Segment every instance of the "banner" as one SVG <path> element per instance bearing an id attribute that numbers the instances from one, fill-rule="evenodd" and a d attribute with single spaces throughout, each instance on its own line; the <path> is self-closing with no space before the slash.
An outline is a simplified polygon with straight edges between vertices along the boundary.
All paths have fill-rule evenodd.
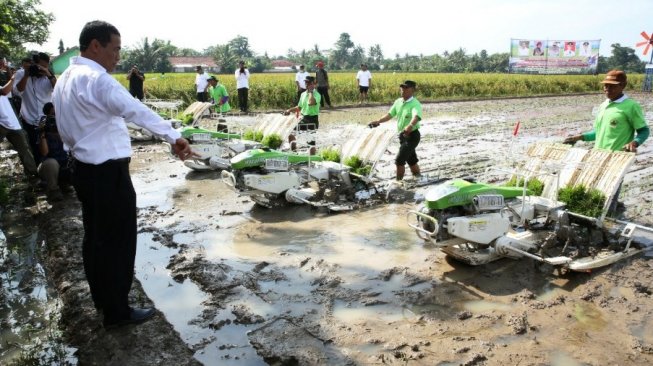
<path id="1" fill-rule="evenodd" d="M 597 67 L 599 52 L 600 40 L 553 40 L 511 39 L 511 49 L 509 63 L 509 72 L 514 73 L 547 74 L 595 74 Z"/>

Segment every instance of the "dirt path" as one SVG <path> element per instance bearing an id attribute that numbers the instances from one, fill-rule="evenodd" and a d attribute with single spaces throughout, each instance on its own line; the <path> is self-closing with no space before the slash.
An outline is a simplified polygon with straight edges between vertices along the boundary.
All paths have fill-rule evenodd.
<path id="1" fill-rule="evenodd" d="M 652 285 L 653 263 L 647 256 L 634 258 L 593 273 L 561 273 L 528 260 L 502 260 L 476 268 L 451 261 L 442 252 L 421 242 L 405 224 L 405 214 L 414 204 L 393 204 L 334 216 L 300 206 L 274 211 L 257 208 L 245 197 L 239 197 L 219 183 L 217 173 L 195 174 L 170 158 L 161 144 L 137 145 L 131 169 L 139 200 L 139 243 L 133 303 L 153 304 L 161 311 L 152 322 L 105 333 L 90 301 L 81 263 L 81 223 L 79 207 L 73 196 L 39 216 L 49 249 L 47 269 L 64 303 L 62 323 L 71 344 L 78 348 L 79 363 L 85 365 L 254 365 L 275 364 L 556 365 L 653 365 Z M 425 118 L 419 154 L 423 168 L 446 177 L 473 176 L 484 182 L 499 178 L 489 170 L 533 141 L 556 140 L 591 127 L 591 111 L 603 98 L 596 96 L 425 104 Z M 622 194 L 628 219 L 651 226 L 653 190 L 650 183 L 653 142 L 641 147 L 635 166 L 627 176 Z M 387 112 L 385 107 L 327 111 L 321 117 L 320 129 L 337 129 L 348 123 L 364 123 Z M 392 177 L 395 144 L 380 162 L 380 175 Z M 653 103 L 648 95 L 635 95 L 652 121 Z M 510 142 L 516 121 L 521 122 L 517 140 Z"/>

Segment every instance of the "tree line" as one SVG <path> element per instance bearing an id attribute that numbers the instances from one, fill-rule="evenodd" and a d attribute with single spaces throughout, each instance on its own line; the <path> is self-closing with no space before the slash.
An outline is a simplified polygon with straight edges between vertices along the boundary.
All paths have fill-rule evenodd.
<path id="1" fill-rule="evenodd" d="M 312 48 L 299 50 L 289 49 L 286 54 L 270 57 L 267 53 L 257 54 L 252 50 L 247 37 L 239 35 L 225 44 L 217 44 L 201 51 L 174 46 L 171 42 L 155 38 L 151 43 L 146 37 L 139 44 L 124 48 L 120 70 L 125 71 L 133 64 L 138 64 L 141 70 L 147 72 L 169 72 L 173 69 L 168 57 L 179 56 L 207 56 L 212 58 L 225 74 L 234 72 L 239 60 L 245 60 L 253 73 L 271 69 L 273 60 L 288 60 L 295 64 L 313 65 L 320 60 L 325 62 L 327 69 L 334 71 L 358 69 L 360 64 L 365 63 L 372 70 L 409 72 L 462 73 L 503 73 L 508 72 L 509 53 L 500 53 L 490 54 L 485 50 L 472 54 L 467 54 L 464 48 L 433 55 L 402 55 L 396 54 L 392 57 L 385 57 L 380 44 L 375 44 L 366 49 L 353 41 L 348 33 L 341 33 L 330 49 L 321 49 L 316 43 Z M 30 43 L 42 44 L 49 38 L 49 26 L 54 20 L 54 15 L 39 10 L 40 0 L 3 0 L 3 5 L 0 9 L 0 54 L 10 55 L 9 59 L 17 64 L 20 59 L 32 53 L 24 48 L 23 44 Z M 646 65 L 635 53 L 634 49 L 617 44 L 611 44 L 612 52 L 610 57 L 599 56 L 597 72 L 604 73 L 613 68 L 622 69 L 629 73 L 643 73 Z M 65 49 L 62 40 L 58 46 L 62 53 Z"/>

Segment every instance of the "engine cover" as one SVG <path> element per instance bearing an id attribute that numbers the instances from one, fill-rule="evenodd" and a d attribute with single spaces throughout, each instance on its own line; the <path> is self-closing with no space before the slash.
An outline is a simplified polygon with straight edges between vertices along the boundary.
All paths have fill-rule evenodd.
<path id="1" fill-rule="evenodd" d="M 499 213 L 488 213 L 471 216 L 453 217 L 447 219 L 447 230 L 449 234 L 469 241 L 481 244 L 488 244 L 497 238 L 508 232 L 510 228 L 510 222 L 508 218 L 503 216 Z"/>
<path id="2" fill-rule="evenodd" d="M 245 174 L 243 178 L 244 183 L 248 188 L 268 193 L 279 194 L 291 188 L 297 188 L 300 184 L 300 177 L 294 172 L 275 172 L 267 174 Z"/>

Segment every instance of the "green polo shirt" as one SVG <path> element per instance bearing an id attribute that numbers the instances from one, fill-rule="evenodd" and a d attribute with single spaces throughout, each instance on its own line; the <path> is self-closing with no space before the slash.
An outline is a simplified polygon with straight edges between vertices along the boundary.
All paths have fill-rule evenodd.
<path id="1" fill-rule="evenodd" d="M 403 98 L 398 98 L 390 109 L 388 113 L 393 117 L 397 117 L 397 128 L 399 132 L 403 131 L 406 127 L 411 121 L 414 116 L 418 116 L 419 118 L 417 123 L 413 128 L 414 131 L 420 128 L 420 122 L 422 118 L 422 109 L 421 104 L 416 98 L 412 97 L 412 98 L 405 102 Z"/>
<path id="2" fill-rule="evenodd" d="M 312 106 L 309 105 L 309 96 L 308 91 L 303 92 L 300 97 L 298 104 L 299 109 L 300 107 L 300 113 L 305 116 L 315 116 L 319 115 L 319 108 L 320 104 L 321 96 L 315 88 L 313 91 L 313 95 L 316 101 L 316 104 Z"/>
<path id="3" fill-rule="evenodd" d="M 633 141 L 636 130 L 647 126 L 640 105 L 635 101 L 627 97 L 620 101 L 614 101 L 607 100 L 600 105 L 594 124 L 594 131 L 582 135 L 584 141 L 595 141 L 595 148 L 616 151 L 622 150 L 623 146 Z"/>
<path id="4" fill-rule="evenodd" d="M 215 102 L 215 108 L 216 112 L 225 113 L 231 110 L 230 105 L 228 101 L 223 104 L 219 109 L 218 104 L 223 97 L 228 97 L 228 93 L 224 85 L 218 83 L 215 87 L 211 86 L 209 87 L 208 92 L 210 96 Z"/>

